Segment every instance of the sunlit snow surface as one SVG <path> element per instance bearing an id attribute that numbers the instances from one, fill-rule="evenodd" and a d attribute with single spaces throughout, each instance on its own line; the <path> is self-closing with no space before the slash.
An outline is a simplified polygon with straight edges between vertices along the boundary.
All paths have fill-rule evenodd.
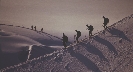
<path id="1" fill-rule="evenodd" d="M 61 49 L 62 45 L 62 41 L 59 39 L 55 37 L 53 37 L 47 34 L 47 35 L 44 33 L 37 31 L 32 30 L 29 28 L 22 27 L 10 25 L 0 24 L 0 47 L 1 51 L 0 68 L 2 68 L 13 65 L 20 63 L 23 61 L 29 60 L 43 55 L 51 53 L 56 50 Z"/>
<path id="2" fill-rule="evenodd" d="M 32 72 L 131 72 L 133 71 L 132 66 L 133 68 L 133 59 L 132 61 L 133 53 L 133 33 L 132 35 L 133 29 L 133 18 L 128 19 L 126 18 L 128 20 L 121 21 L 110 27 L 107 30 L 99 32 L 99 34 L 91 38 L 88 38 L 76 45 L 68 47 L 68 49 L 60 49 L 49 54 L 43 55 L 27 61 L 25 62 L 20 63 L 16 65 L 5 68 L 0 71 L 13 72 L 18 72 L 23 71 Z M 55 46 L 53 45 L 45 46 L 45 47 L 49 47 L 52 48 L 51 46 Z M 40 48 L 44 46 L 39 46 Z M 35 52 L 34 52 L 35 54 L 37 53 Z M 40 52 L 39 49 L 38 51 Z M 34 51 L 36 51 L 35 49 Z"/>

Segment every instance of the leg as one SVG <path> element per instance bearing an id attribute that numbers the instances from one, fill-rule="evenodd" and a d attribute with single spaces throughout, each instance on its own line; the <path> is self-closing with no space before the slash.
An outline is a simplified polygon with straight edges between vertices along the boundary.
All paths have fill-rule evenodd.
<path id="1" fill-rule="evenodd" d="M 107 29 L 107 23 L 104 23 L 104 29 Z"/>
<path id="2" fill-rule="evenodd" d="M 89 37 L 91 35 L 91 31 L 89 31 Z"/>
<path id="3" fill-rule="evenodd" d="M 79 35 L 77 38 L 76 36 L 77 44 L 79 41 L 78 42 Z"/>
<path id="4" fill-rule="evenodd" d="M 92 30 L 89 31 L 89 36 L 92 36 Z"/>
<path id="5" fill-rule="evenodd" d="M 63 40 L 63 44 L 65 48 L 67 47 L 65 42 Z"/>
<path id="6" fill-rule="evenodd" d="M 105 24 L 104 26 L 103 26 L 105 30 L 106 28 Z"/>
<path id="7" fill-rule="evenodd" d="M 106 28 L 104 29 L 107 29 L 107 25 Z"/>
<path id="8" fill-rule="evenodd" d="M 92 35 L 92 30 L 91 32 L 91 37 Z"/>

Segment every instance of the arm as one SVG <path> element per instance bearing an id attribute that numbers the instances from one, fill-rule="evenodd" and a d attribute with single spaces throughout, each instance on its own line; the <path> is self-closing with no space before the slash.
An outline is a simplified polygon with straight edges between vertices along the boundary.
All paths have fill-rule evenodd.
<path id="1" fill-rule="evenodd" d="M 89 31 L 89 28 L 85 29 L 87 30 L 88 29 Z"/>

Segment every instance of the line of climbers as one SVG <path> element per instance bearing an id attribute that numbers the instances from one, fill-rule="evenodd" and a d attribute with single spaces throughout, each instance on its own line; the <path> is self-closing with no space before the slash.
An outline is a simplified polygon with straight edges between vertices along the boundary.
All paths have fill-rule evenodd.
<path id="1" fill-rule="evenodd" d="M 63 45 L 66 49 L 67 45 L 66 45 L 68 41 L 68 37 L 63 33 L 63 38 L 62 36 L 63 40 L 62 38 L 63 42 Z M 86 31 L 88 28 L 89 32 L 89 37 L 93 36 L 92 33 L 92 32 L 94 29 L 92 25 L 87 25 L 89 24 L 86 25 L 87 27 Z M 107 24 L 109 23 L 109 19 L 104 17 L 103 15 L 104 22 L 102 26 L 105 28 L 103 29 L 107 29 Z M 76 37 L 76 42 L 79 43 L 79 41 L 78 40 L 81 35 L 81 32 L 77 30 L 75 30 L 77 33 L 77 35 L 74 35 L 74 41 Z M 32 27 L 34 26 L 32 24 L 31 29 L 36 31 L 36 26 Z M 43 28 L 41 28 L 41 32 L 43 32 Z"/>
<path id="2" fill-rule="evenodd" d="M 31 30 L 35 29 L 36 32 L 36 26 L 33 27 L 33 24 L 31 27 Z M 43 32 L 43 28 L 41 28 L 41 32 Z"/>
<path id="3" fill-rule="evenodd" d="M 68 42 L 68 38 L 63 32 L 63 38 L 62 36 L 63 40 L 62 38 L 63 42 L 63 46 L 66 48 L 67 47 L 66 43 Z M 88 28 L 89 32 L 89 37 L 93 36 L 92 33 L 92 32 L 94 29 L 92 25 L 89 26 L 88 24 L 86 25 L 87 27 L 86 31 Z M 103 29 L 107 29 L 107 24 L 109 23 L 109 19 L 104 17 L 103 15 L 104 22 L 102 26 L 105 28 Z M 81 35 L 81 32 L 77 30 L 75 30 L 77 33 L 77 35 L 74 35 L 74 41 L 76 36 L 76 40 L 78 44 L 80 42 L 78 40 Z"/>

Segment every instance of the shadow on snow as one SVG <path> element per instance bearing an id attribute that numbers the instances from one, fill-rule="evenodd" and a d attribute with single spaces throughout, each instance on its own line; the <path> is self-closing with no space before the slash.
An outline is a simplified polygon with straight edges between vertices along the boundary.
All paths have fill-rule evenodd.
<path id="1" fill-rule="evenodd" d="M 84 48 L 89 52 L 93 54 L 97 55 L 102 59 L 108 62 L 108 61 L 99 49 L 98 49 L 94 46 L 89 43 L 87 44 L 82 43 L 81 46 L 82 44 Z"/>
<path id="2" fill-rule="evenodd" d="M 113 51 L 117 56 L 118 54 L 114 46 L 108 41 L 97 36 L 95 36 L 94 39 L 95 40 L 104 45 L 108 47 L 109 49 L 109 50 Z"/>
<path id="3" fill-rule="evenodd" d="M 69 48 L 68 52 L 72 55 L 70 56 L 74 56 L 75 57 L 81 62 L 89 69 L 90 69 L 95 72 L 101 72 L 99 69 L 95 64 L 96 63 L 94 63 L 90 60 L 81 54 L 79 53 L 74 52 L 72 48 Z"/>
<path id="4" fill-rule="evenodd" d="M 112 28 L 108 28 L 108 30 L 107 31 L 112 34 L 112 37 L 118 37 L 126 40 L 130 42 L 131 42 L 131 40 L 127 38 L 123 31 L 117 30 L 119 29 Z"/>

